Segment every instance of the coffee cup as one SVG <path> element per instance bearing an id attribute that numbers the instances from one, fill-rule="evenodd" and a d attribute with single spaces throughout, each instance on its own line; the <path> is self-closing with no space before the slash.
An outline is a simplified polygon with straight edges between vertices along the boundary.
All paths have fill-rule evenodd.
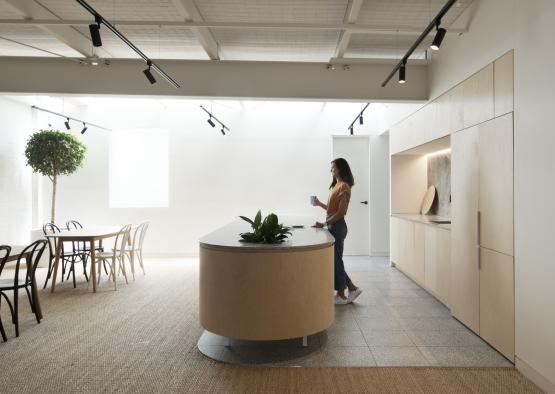
<path id="1" fill-rule="evenodd" d="M 311 205 L 316 206 L 317 197 L 315 196 L 310 196 L 310 201 Z"/>

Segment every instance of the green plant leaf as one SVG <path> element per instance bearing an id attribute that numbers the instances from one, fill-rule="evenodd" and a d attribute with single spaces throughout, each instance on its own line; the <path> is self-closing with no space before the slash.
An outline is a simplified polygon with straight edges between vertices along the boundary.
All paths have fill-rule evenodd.
<path id="1" fill-rule="evenodd" d="M 260 226 L 262 222 L 262 215 L 260 210 L 259 210 L 256 215 L 254 221 L 255 230 L 256 228 L 257 230 Z"/>
<path id="2" fill-rule="evenodd" d="M 254 223 L 250 218 L 243 216 L 239 216 L 241 219 L 251 224 L 252 225 L 254 225 Z"/>

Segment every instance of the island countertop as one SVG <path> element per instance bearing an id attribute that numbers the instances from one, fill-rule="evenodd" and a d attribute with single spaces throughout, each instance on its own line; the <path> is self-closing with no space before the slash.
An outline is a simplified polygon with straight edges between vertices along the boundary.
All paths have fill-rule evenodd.
<path id="1" fill-rule="evenodd" d="M 280 251 L 303 250 L 325 247 L 333 245 L 334 241 L 333 237 L 326 228 L 315 228 L 311 227 L 315 220 L 304 217 L 286 217 L 278 221 L 289 227 L 299 224 L 305 225 L 303 228 L 291 228 L 291 234 L 287 241 L 279 244 L 261 244 L 240 242 L 240 233 L 252 231 L 250 225 L 245 221 L 238 219 L 202 237 L 199 242 L 201 247 L 212 249 L 234 250 L 241 251 Z"/>

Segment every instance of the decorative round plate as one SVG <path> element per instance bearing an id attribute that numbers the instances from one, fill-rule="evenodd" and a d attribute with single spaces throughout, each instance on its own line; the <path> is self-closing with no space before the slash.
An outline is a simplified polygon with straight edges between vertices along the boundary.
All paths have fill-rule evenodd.
<path id="1" fill-rule="evenodd" d="M 421 214 L 425 215 L 429 212 L 432 206 L 435 199 L 436 193 L 436 189 L 434 185 L 431 185 L 427 190 L 422 201 L 421 208 Z"/>

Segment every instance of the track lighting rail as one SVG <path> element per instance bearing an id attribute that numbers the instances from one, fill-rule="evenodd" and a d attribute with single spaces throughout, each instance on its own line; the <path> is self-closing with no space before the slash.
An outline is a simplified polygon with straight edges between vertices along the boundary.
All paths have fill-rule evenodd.
<path id="1" fill-rule="evenodd" d="M 207 110 L 204 106 L 200 105 L 200 108 L 210 116 L 208 120 L 206 121 L 213 127 L 215 127 L 215 125 L 212 119 L 219 123 L 221 127 L 221 132 L 224 136 L 225 134 L 225 130 L 230 131 L 230 130 L 224 123 L 214 116 L 211 112 Z"/>
<path id="2" fill-rule="evenodd" d="M 50 110 L 46 109 L 33 105 L 32 104 L 31 108 L 37 110 L 49 113 L 63 118 L 66 119 L 66 122 L 68 125 L 70 120 L 80 123 L 82 123 L 84 127 L 85 132 L 87 128 L 86 125 L 90 126 L 107 131 L 112 131 L 112 129 L 107 128 L 88 122 L 72 117 L 63 114 Z M 67 129 L 67 124 L 66 127 Z"/>
<path id="3" fill-rule="evenodd" d="M 397 64 L 390 73 L 384 81 L 381 86 L 385 87 L 387 84 L 399 69 L 406 64 L 408 59 L 432 30 L 439 27 L 442 18 L 458 0 L 448 0 L 435 17 L 431 20 L 429 24 L 409 49 L 403 57 Z"/>
<path id="4" fill-rule="evenodd" d="M 162 69 L 157 65 L 147 56 L 129 40 L 114 26 L 107 20 L 103 17 L 91 6 L 84 0 L 76 0 L 80 5 L 84 7 L 87 11 L 95 17 L 95 22 L 98 26 L 103 25 L 105 26 L 135 52 L 149 65 L 149 69 L 153 69 L 165 79 L 169 83 L 176 88 L 180 88 L 180 85 Z M 150 79 L 149 77 L 149 82 L 153 83 Z"/>
<path id="5" fill-rule="evenodd" d="M 357 120 L 361 120 L 360 121 L 361 126 L 363 123 L 363 114 L 370 104 L 371 103 L 366 103 L 366 104 L 362 110 L 360 112 L 355 118 L 351 124 L 349 125 L 347 129 L 350 133 L 352 136 L 354 133 L 354 125 Z"/>

